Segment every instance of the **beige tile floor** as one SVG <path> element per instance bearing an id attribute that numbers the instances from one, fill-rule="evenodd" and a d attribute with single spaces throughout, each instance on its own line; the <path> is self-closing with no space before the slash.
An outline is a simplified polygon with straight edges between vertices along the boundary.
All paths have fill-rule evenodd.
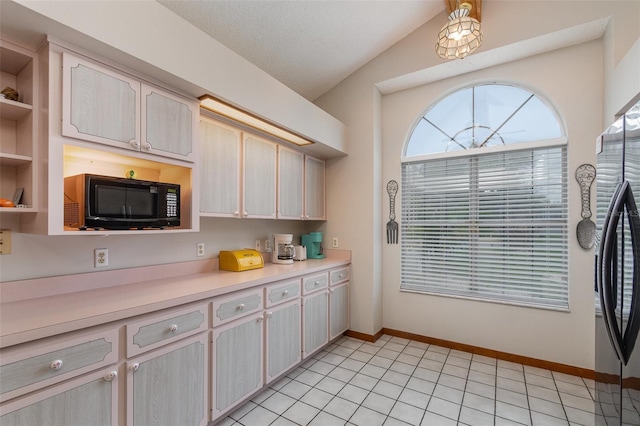
<path id="1" fill-rule="evenodd" d="M 400 338 L 385 335 L 374 344 L 345 336 L 305 361 L 302 365 L 238 408 L 221 422 L 222 426 L 304 425 L 325 426 L 378 426 L 403 425 L 428 426 L 471 425 L 519 426 L 594 425 L 594 381 L 587 379 Z"/>

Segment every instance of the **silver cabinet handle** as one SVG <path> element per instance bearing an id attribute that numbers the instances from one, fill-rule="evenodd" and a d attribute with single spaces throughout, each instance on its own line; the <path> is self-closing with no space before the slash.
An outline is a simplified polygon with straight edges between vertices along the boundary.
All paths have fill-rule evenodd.
<path id="1" fill-rule="evenodd" d="M 114 370 L 105 375 L 104 378 L 105 381 L 110 382 L 116 379 L 118 375 L 117 371 Z"/>
<path id="2" fill-rule="evenodd" d="M 139 150 L 140 148 L 140 143 L 136 140 L 132 140 L 130 143 L 130 144 L 134 149 Z"/>
<path id="3" fill-rule="evenodd" d="M 148 143 L 148 142 L 143 144 L 143 149 L 148 152 L 151 151 L 152 147 L 151 144 Z"/>
<path id="4" fill-rule="evenodd" d="M 131 368 L 129 368 L 131 372 L 136 372 L 139 368 L 139 363 L 134 363 L 129 367 Z"/>
<path id="5" fill-rule="evenodd" d="M 242 303 L 238 305 L 237 309 L 240 310 L 244 310 L 245 306 L 245 305 L 246 304 Z"/>
<path id="6" fill-rule="evenodd" d="M 287 291 L 286 289 L 283 293 L 283 296 L 287 296 L 289 293 L 288 289 Z"/>
<path id="7" fill-rule="evenodd" d="M 176 324 L 172 324 L 169 329 L 170 333 L 175 333 L 178 329 L 178 325 Z"/>
<path id="8" fill-rule="evenodd" d="M 50 367 L 51 370 L 57 370 L 61 369 L 63 365 L 63 361 L 59 359 L 51 362 Z"/>

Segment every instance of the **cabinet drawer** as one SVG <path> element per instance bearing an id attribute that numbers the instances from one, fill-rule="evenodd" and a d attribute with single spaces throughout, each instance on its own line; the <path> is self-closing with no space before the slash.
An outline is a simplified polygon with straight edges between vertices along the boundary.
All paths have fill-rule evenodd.
<path id="1" fill-rule="evenodd" d="M 32 343 L 28 343 L 5 349 L 0 352 L 0 402 L 76 376 L 81 374 L 116 362 L 118 357 L 118 332 L 116 328 L 100 331 L 75 333 L 64 337 L 56 337 Z"/>
<path id="2" fill-rule="evenodd" d="M 330 271 L 330 284 L 332 285 L 340 283 L 349 280 L 350 271 L 348 266 L 341 268 Z"/>
<path id="3" fill-rule="evenodd" d="M 266 287 L 266 297 L 265 304 L 267 308 L 277 304 L 300 297 L 300 279 L 295 279 L 297 280 L 282 282 Z"/>
<path id="4" fill-rule="evenodd" d="M 177 310 L 169 313 L 164 311 L 161 315 L 148 316 L 141 320 L 127 324 L 127 357 L 133 356 L 197 333 L 208 329 L 208 314 L 206 304 L 201 304 L 185 309 Z"/>
<path id="5" fill-rule="evenodd" d="M 303 278 L 303 295 L 311 293 L 324 288 L 327 288 L 328 284 L 328 272 L 324 272 L 319 274 L 313 275 Z"/>
<path id="6" fill-rule="evenodd" d="M 262 288 L 256 290 L 248 291 L 217 298 L 212 301 L 213 310 L 213 327 L 257 311 L 263 309 L 263 303 Z"/>

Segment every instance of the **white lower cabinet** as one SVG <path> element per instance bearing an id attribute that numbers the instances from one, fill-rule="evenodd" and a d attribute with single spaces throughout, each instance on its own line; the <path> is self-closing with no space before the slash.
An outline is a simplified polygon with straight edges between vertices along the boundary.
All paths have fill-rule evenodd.
<path id="1" fill-rule="evenodd" d="M 244 400 L 248 396 L 261 388 L 264 384 L 263 367 L 264 354 L 263 345 L 264 328 L 263 324 L 264 320 L 263 311 L 250 315 L 213 329 L 212 340 L 212 419 L 216 419 Z"/>
<path id="2" fill-rule="evenodd" d="M 329 342 L 329 293 L 328 289 L 329 281 L 329 275 L 327 271 L 319 273 L 305 276 L 302 280 L 302 339 L 303 343 L 302 356 L 303 359 L 314 353 Z"/>
<path id="3" fill-rule="evenodd" d="M 269 308 L 266 312 L 266 382 L 267 384 L 280 376 L 301 361 L 301 300 L 299 297 L 292 302 L 287 303 Z"/>
<path id="4" fill-rule="evenodd" d="M 31 426 L 35 425 L 72 426 L 78 425 L 133 426 L 174 425 L 203 426 L 218 420 L 266 386 L 299 365 L 302 359 L 316 352 L 347 329 L 349 324 L 348 268 L 323 271 L 266 284 L 182 306 L 120 320 L 116 322 L 0 349 L 0 426 Z"/>
<path id="5" fill-rule="evenodd" d="M 302 359 L 306 358 L 328 343 L 329 339 L 328 326 L 328 310 L 329 306 L 328 291 L 324 289 L 303 297 L 302 307 L 303 315 L 303 346 Z"/>
<path id="6" fill-rule="evenodd" d="M 349 284 L 346 282 L 329 288 L 329 314 L 330 334 L 329 339 L 332 340 L 336 338 L 349 329 Z"/>
<path id="7" fill-rule="evenodd" d="M 0 406 L 0 425 L 5 426 L 29 426 L 40 425 L 57 426 L 80 425 L 105 426 L 116 426 L 118 422 L 118 382 L 117 371 L 113 367 L 94 372 L 12 401 Z"/>
<path id="8" fill-rule="evenodd" d="M 206 425 L 208 421 L 207 405 L 208 379 L 207 333 L 202 333 L 137 357 L 127 363 L 127 424 L 134 426 L 171 425 Z"/>
<path id="9" fill-rule="evenodd" d="M 329 316 L 330 340 L 333 340 L 348 330 L 350 324 L 349 309 L 349 288 L 350 266 L 343 266 L 329 271 L 329 309 L 330 311 Z"/>

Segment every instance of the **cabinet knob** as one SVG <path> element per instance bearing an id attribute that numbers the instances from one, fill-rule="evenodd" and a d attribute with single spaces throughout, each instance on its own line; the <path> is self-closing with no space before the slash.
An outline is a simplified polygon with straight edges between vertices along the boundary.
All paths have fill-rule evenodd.
<path id="1" fill-rule="evenodd" d="M 239 216 L 240 214 L 240 212 L 236 210 L 236 211 L 233 212 L 234 217 L 235 216 Z"/>
<path id="2" fill-rule="evenodd" d="M 248 215 L 248 212 L 244 211 L 243 213 L 243 217 L 248 217 L 249 213 Z"/>
<path id="3" fill-rule="evenodd" d="M 116 379 L 118 375 L 117 371 L 114 370 L 105 375 L 104 378 L 105 381 L 110 382 Z"/>
<path id="4" fill-rule="evenodd" d="M 320 281 L 317 281 L 313 284 L 316 286 L 320 285 Z"/>
<path id="5" fill-rule="evenodd" d="M 334 289 L 330 289 L 329 291 L 331 294 L 334 293 Z"/>
<path id="6" fill-rule="evenodd" d="M 344 278 L 345 275 L 342 273 L 340 273 L 339 276 L 339 278 Z"/>
<path id="7" fill-rule="evenodd" d="M 129 368 L 131 372 L 136 372 L 139 368 L 139 363 L 133 363 Z"/>
<path id="8" fill-rule="evenodd" d="M 284 290 L 283 292 L 283 296 L 287 296 L 289 293 L 289 291 L 288 290 Z"/>
<path id="9" fill-rule="evenodd" d="M 172 324 L 169 329 L 170 333 L 175 333 L 178 329 L 178 325 L 176 324 Z"/>
<path id="10" fill-rule="evenodd" d="M 238 305 L 237 308 L 239 310 L 243 310 L 245 308 L 245 304 L 242 303 Z"/>
<path id="11" fill-rule="evenodd" d="M 140 148 L 140 143 L 136 140 L 132 140 L 130 143 L 130 144 L 134 149 L 139 150 Z"/>
<path id="12" fill-rule="evenodd" d="M 148 142 L 143 144 L 143 150 L 148 152 L 151 151 L 152 147 L 151 144 L 148 143 Z"/>
<path id="13" fill-rule="evenodd" d="M 273 312 L 267 312 L 266 316 L 267 318 L 271 318 L 271 317 L 273 314 Z"/>
<path id="14" fill-rule="evenodd" d="M 261 322 L 265 319 L 264 318 L 263 316 L 259 316 L 258 318 L 257 316 L 257 322 Z"/>
<path id="15" fill-rule="evenodd" d="M 57 370 L 61 369 L 63 365 L 63 361 L 59 359 L 57 360 L 53 360 L 55 361 L 51 362 L 50 367 L 51 370 Z"/>

